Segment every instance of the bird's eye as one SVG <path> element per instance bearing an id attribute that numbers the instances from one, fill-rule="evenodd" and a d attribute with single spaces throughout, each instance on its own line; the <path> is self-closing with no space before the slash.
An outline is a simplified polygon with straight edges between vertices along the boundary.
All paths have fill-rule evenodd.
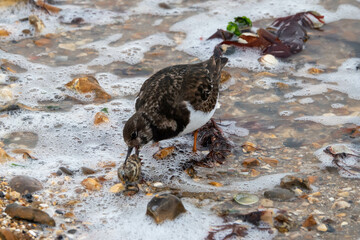
<path id="1" fill-rule="evenodd" d="M 131 139 L 135 139 L 137 136 L 137 132 L 132 132 L 131 135 Z"/>

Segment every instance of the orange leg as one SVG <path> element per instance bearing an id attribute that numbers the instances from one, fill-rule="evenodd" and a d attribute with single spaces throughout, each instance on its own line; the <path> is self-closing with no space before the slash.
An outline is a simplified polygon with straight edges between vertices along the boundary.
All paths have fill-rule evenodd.
<path id="1" fill-rule="evenodd" d="M 193 148 L 193 152 L 196 153 L 197 149 L 196 144 L 197 140 L 198 130 L 195 130 L 194 133 L 194 141 Z"/>

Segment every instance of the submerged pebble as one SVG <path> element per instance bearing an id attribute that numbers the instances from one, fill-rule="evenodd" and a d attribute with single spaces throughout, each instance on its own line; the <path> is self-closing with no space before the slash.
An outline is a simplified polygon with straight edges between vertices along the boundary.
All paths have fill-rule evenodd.
<path id="1" fill-rule="evenodd" d="M 186 211 L 180 199 L 177 197 L 173 195 L 169 194 L 163 194 L 153 197 L 151 200 L 148 204 L 147 207 L 146 215 L 150 216 L 154 219 L 157 224 L 159 224 L 166 220 L 172 220 L 182 213 L 185 213 Z"/>
<path id="2" fill-rule="evenodd" d="M 32 193 L 43 189 L 41 182 L 36 179 L 32 177 L 21 175 L 13 177 L 9 182 L 9 185 L 16 191 L 22 194 Z"/>
<path id="3" fill-rule="evenodd" d="M 264 196 L 269 199 L 276 201 L 290 201 L 294 199 L 295 197 L 295 193 L 287 189 L 277 188 L 273 188 L 275 189 L 269 190 L 264 192 Z"/>
<path id="4" fill-rule="evenodd" d="M 8 205 L 5 210 L 6 213 L 13 218 L 18 218 L 26 220 L 43 224 L 46 224 L 50 226 L 55 226 L 55 222 L 53 218 L 51 218 L 48 214 L 41 210 L 30 207 L 24 207 L 15 203 Z"/>

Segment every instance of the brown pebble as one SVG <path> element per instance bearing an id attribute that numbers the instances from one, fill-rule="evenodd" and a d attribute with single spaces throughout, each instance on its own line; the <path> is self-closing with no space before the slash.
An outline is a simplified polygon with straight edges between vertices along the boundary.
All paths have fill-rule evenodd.
<path id="1" fill-rule="evenodd" d="M 24 194 L 31 193 L 41 190 L 43 187 L 41 183 L 41 182 L 34 178 L 22 175 L 18 175 L 18 176 L 13 177 L 9 182 L 10 187 L 14 190 L 20 193 L 20 194 Z"/>
<path id="2" fill-rule="evenodd" d="M 175 196 L 171 194 L 164 194 L 160 195 L 157 195 L 151 199 L 152 200 L 148 203 L 147 208 L 146 214 L 150 216 L 154 219 L 157 224 L 159 224 L 166 220 L 172 220 L 182 213 L 186 212 L 186 210 L 183 205 L 180 199 Z"/>
<path id="3" fill-rule="evenodd" d="M 250 167 L 259 166 L 260 164 L 259 160 L 255 158 L 249 158 L 245 159 L 242 163 L 242 165 L 245 167 Z"/>
<path id="4" fill-rule="evenodd" d="M 96 173 L 96 171 L 90 168 L 85 167 L 81 167 L 81 170 L 84 175 L 88 175 Z"/>
<path id="5" fill-rule="evenodd" d="M 55 226 L 55 222 L 53 218 L 52 218 L 45 212 L 41 210 L 30 207 L 24 207 L 15 203 L 7 205 L 5 211 L 9 216 L 13 218 L 17 218 L 48 225 L 51 226 Z"/>
<path id="6" fill-rule="evenodd" d="M 71 176 L 74 175 L 73 171 L 72 171 L 69 169 L 64 167 L 60 167 L 59 170 L 60 170 L 67 175 Z"/>
<path id="7" fill-rule="evenodd" d="M 18 239 L 10 230 L 6 229 L 1 229 L 0 232 L 0 239 L 3 240 L 16 240 Z"/>

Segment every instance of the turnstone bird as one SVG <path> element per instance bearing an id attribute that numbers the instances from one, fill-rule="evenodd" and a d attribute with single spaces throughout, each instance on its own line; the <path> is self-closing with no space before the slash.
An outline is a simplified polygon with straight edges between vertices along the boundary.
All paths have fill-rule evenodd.
<path id="1" fill-rule="evenodd" d="M 194 144 L 193 151 L 196 151 L 196 147 L 197 129 L 207 123 L 214 114 L 219 95 L 219 87 L 221 71 L 229 59 L 226 58 L 214 56 L 204 62 L 193 64 L 176 65 L 164 68 L 153 75 L 144 82 L 137 97 L 135 105 L 136 113 L 129 118 L 124 127 L 123 132 L 124 141 L 128 146 L 128 150 L 125 163 L 135 147 L 137 156 L 139 153 L 139 148 L 151 141 L 156 142 L 192 132 L 194 132 Z"/>

